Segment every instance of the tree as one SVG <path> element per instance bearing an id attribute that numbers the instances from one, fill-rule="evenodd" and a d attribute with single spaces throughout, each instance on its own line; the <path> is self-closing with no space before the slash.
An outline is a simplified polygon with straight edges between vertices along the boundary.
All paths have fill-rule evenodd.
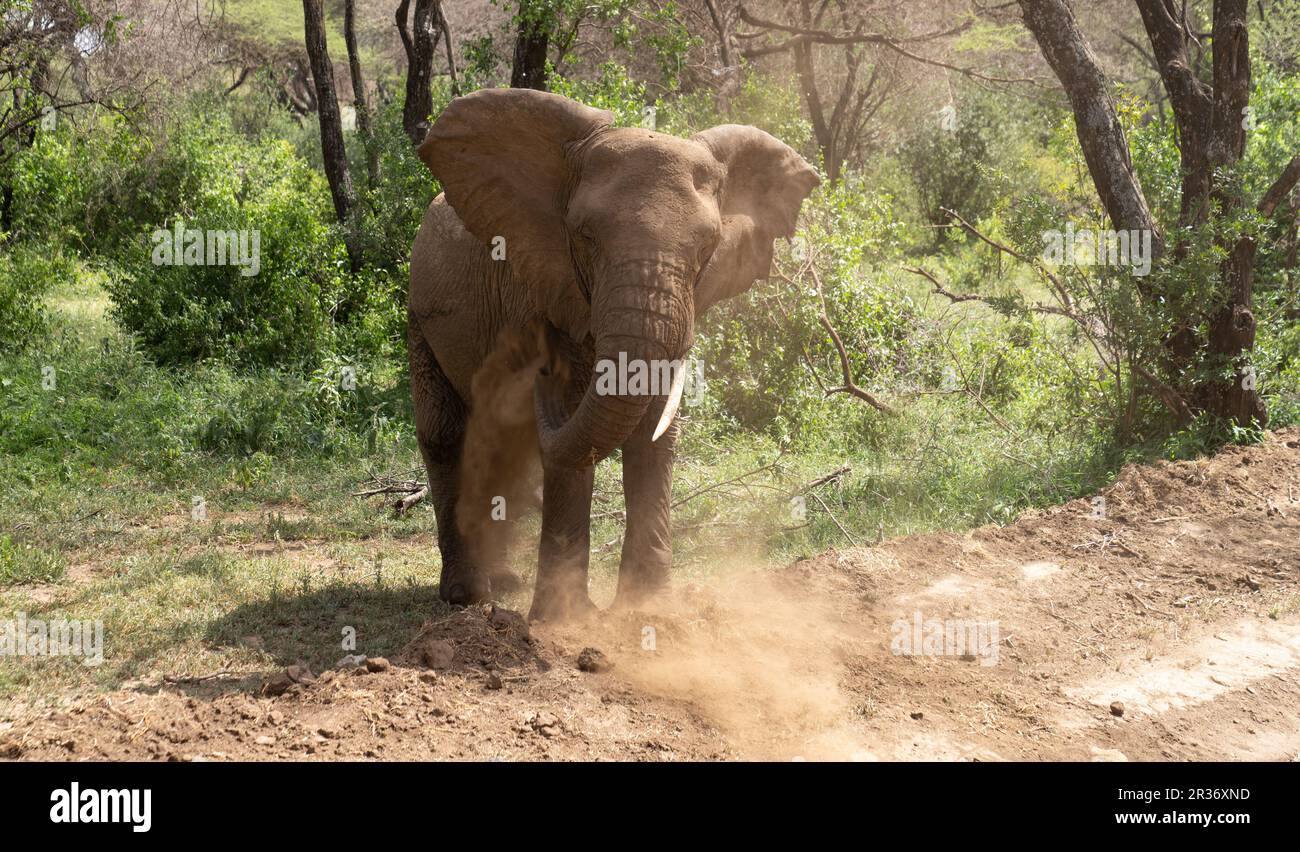
<path id="1" fill-rule="evenodd" d="M 549 27 L 541 15 L 535 13 L 529 0 L 521 0 L 517 17 L 517 31 L 512 65 L 511 88 L 527 88 L 545 91 L 547 87 L 547 62 L 549 46 Z"/>
<path id="2" fill-rule="evenodd" d="M 33 0 L 29 2 L 0 1 L 0 168 L 35 141 L 39 128 L 58 121 L 59 115 L 95 104 L 125 115 L 143 104 L 143 94 L 128 85 L 134 82 L 123 69 L 121 77 L 92 78 L 86 67 L 86 56 L 119 46 L 116 19 L 97 15 L 81 0 Z M 6 179 L 0 187 L 0 232 L 12 228 L 13 187 Z"/>
<path id="3" fill-rule="evenodd" d="M 379 151 L 376 143 L 372 119 L 359 57 L 355 32 L 355 0 L 345 0 L 344 32 L 358 128 L 362 136 L 367 156 L 367 175 L 371 188 L 379 183 Z"/>
<path id="4" fill-rule="evenodd" d="M 433 59 L 440 34 L 444 43 L 453 94 L 458 93 L 458 88 L 450 28 L 439 0 L 417 0 L 409 31 L 407 23 L 411 0 L 401 0 L 396 12 L 396 21 L 407 61 L 406 92 L 403 111 L 403 127 L 414 145 L 421 145 L 427 133 L 432 106 L 431 80 Z"/>
<path id="5" fill-rule="evenodd" d="M 638 14 L 638 5 L 647 6 L 654 10 L 648 18 L 664 8 L 655 4 L 638 4 L 629 0 L 518 0 L 513 21 L 516 33 L 511 70 L 511 87 L 547 90 L 549 73 L 561 73 L 565 62 L 571 58 L 583 28 L 602 23 L 613 24 L 612 29 L 617 31 L 627 25 L 628 32 L 637 32 L 637 25 L 647 21 L 647 16 Z M 613 40 L 616 45 L 622 36 L 615 32 Z M 583 46 L 591 50 L 595 45 L 588 43 Z"/>
<path id="6" fill-rule="evenodd" d="M 358 251 L 353 237 L 352 218 L 355 196 L 344 144 L 340 111 L 336 95 L 332 65 L 329 57 L 323 17 L 322 0 L 303 0 L 305 27 L 305 42 L 315 86 L 324 168 L 329 185 L 337 219 L 345 228 L 350 261 L 354 272 L 359 268 Z"/>
<path id="7" fill-rule="evenodd" d="M 734 11 L 725 7 L 717 0 L 703 0 L 711 23 L 718 41 L 718 58 L 724 69 L 730 69 L 736 67 L 737 63 L 733 47 L 732 27 L 734 23 Z"/>
<path id="8" fill-rule="evenodd" d="M 1024 82 L 1020 80 L 978 73 L 916 52 L 916 44 L 940 43 L 970 29 L 970 20 L 919 35 L 893 34 L 885 28 L 898 29 L 898 23 L 887 20 L 892 7 L 868 5 L 852 0 L 785 0 L 780 21 L 761 16 L 742 6 L 738 17 L 755 31 L 735 35 L 749 44 L 740 53 L 750 59 L 782 53 L 791 56 L 827 178 L 837 182 L 844 168 L 860 152 L 864 131 L 886 100 L 897 79 L 898 62 L 905 61 L 944 68 L 980 80 L 996 82 Z M 834 50 L 834 58 L 825 57 Z"/>
<path id="9" fill-rule="evenodd" d="M 1231 169 L 1243 156 L 1249 119 L 1250 66 L 1246 0 L 1214 0 L 1211 29 L 1212 61 L 1208 82 L 1199 76 L 1188 46 L 1199 40 L 1187 18 L 1185 5 L 1169 0 L 1136 0 L 1173 114 L 1180 149 L 1181 195 L 1174 259 L 1187 250 L 1186 235 L 1215 216 L 1222 221 L 1242 211 L 1245 201 L 1230 183 Z M 1266 423 L 1267 415 L 1248 361 L 1255 339 L 1255 320 L 1252 310 L 1255 240 L 1249 234 L 1216 237 L 1224 258 L 1219 267 L 1220 298 L 1201 316 L 1182 317 L 1166 338 L 1174 387 L 1156 388 L 1181 421 L 1198 409 L 1243 425 Z M 1087 166 L 1105 211 L 1116 229 L 1151 231 L 1155 262 L 1166 253 L 1166 239 L 1151 211 L 1131 162 L 1129 147 L 1110 92 L 1110 84 L 1065 0 L 1019 0 L 1025 23 L 1066 92 Z M 1300 158 L 1298 154 L 1254 206 L 1261 216 L 1271 216 L 1300 177 Z M 1205 376 L 1187 376 L 1188 366 L 1201 350 L 1210 369 Z M 1142 296 L 1151 304 L 1163 295 L 1146 285 Z"/>

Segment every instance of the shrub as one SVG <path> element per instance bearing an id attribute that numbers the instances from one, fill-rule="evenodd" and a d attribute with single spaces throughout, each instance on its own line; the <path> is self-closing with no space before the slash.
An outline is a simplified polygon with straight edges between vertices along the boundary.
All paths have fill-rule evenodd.
<path id="1" fill-rule="evenodd" d="M 924 123 L 916 134 L 898 150 L 899 161 L 912 180 L 922 214 L 931 225 L 940 226 L 951 220 L 945 210 L 955 210 L 972 222 L 985 214 L 993 200 L 992 187 L 984 170 L 990 163 L 995 136 L 1003 127 L 1006 117 L 998 105 L 973 97 L 962 99 L 949 118 L 952 123 L 946 128 L 935 122 Z M 948 231 L 938 226 L 933 232 L 936 245 L 942 243 Z"/>
<path id="2" fill-rule="evenodd" d="M 827 408 L 840 402 L 828 400 L 810 372 L 812 368 L 832 386 L 842 383 L 838 355 L 819 320 L 821 304 L 804 261 L 816 263 L 829 318 L 843 339 L 860 385 L 889 371 L 904 371 L 913 356 L 909 339 L 917 334 L 918 314 L 905 293 L 899 292 L 871 266 L 897 249 L 889 198 L 869 193 L 856 178 L 823 186 L 804 203 L 801 229 L 791 243 L 779 242 L 776 266 L 781 274 L 755 285 L 748 293 L 717 305 L 700 321 L 696 352 L 706 366 L 706 377 L 726 376 L 728 380 L 708 383 L 725 416 L 745 427 L 799 435 L 831 422 Z"/>
<path id="3" fill-rule="evenodd" d="M 227 117 L 208 115 L 182 126 L 160 157 L 160 198 L 170 205 L 168 214 L 123 248 L 109 286 L 116 319 L 139 339 L 144 349 L 162 364 L 179 364 L 213 357 L 239 366 L 316 363 L 327 349 L 333 333 L 332 310 L 337 303 L 346 267 L 346 253 L 337 229 L 330 224 L 332 217 L 326 182 L 283 141 L 251 141 L 233 132 Z M 201 231 L 247 231 L 249 248 L 258 248 L 258 273 L 245 275 L 248 268 L 232 265 L 166 265 L 166 252 L 159 252 L 164 233 L 183 228 Z"/>
<path id="4" fill-rule="evenodd" d="M 375 136 L 379 154 L 380 179 L 377 185 L 368 187 L 365 151 L 359 135 L 348 135 L 348 152 L 355 185 L 364 188 L 360 193 L 358 232 L 360 250 L 366 265 L 394 271 L 409 259 L 412 241 L 427 208 L 440 189 L 428 169 L 419 159 L 402 126 L 402 104 L 394 101 L 380 110 L 375 122 Z M 444 82 L 434 87 L 434 115 L 439 114 L 452 95 Z M 320 149 L 317 131 L 315 150 L 318 158 Z M 404 301 L 405 285 L 401 294 Z"/>
<path id="5" fill-rule="evenodd" d="M 0 350 L 14 351 L 23 349 L 48 334 L 50 326 L 44 299 L 56 283 L 73 278 L 75 268 L 72 262 L 60 254 L 53 255 L 29 246 L 18 246 L 0 253 Z"/>

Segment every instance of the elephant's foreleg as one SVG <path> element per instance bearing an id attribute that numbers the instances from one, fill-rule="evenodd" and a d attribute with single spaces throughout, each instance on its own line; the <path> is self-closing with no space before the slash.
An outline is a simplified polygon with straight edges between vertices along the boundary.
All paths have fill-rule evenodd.
<path id="1" fill-rule="evenodd" d="M 466 408 L 446 378 L 419 330 L 412 327 L 408 335 L 411 389 L 418 441 L 429 477 L 429 499 L 435 510 L 442 567 L 439 588 L 440 598 L 452 604 L 465 604 L 488 599 L 491 594 L 490 583 L 486 575 L 476 569 L 457 526 L 456 509 L 460 489 L 461 455 L 467 416 Z"/>
<path id="2" fill-rule="evenodd" d="M 674 448 L 680 428 L 675 420 L 658 441 L 651 441 L 651 431 L 657 421 L 657 416 L 648 417 L 623 447 L 623 483 L 626 511 L 626 527 L 614 607 L 634 607 L 667 585 L 672 561 L 670 518 L 671 488 Z"/>
<path id="3" fill-rule="evenodd" d="M 579 469 L 544 469 L 542 520 L 538 568 L 530 619 L 559 620 L 581 615 L 595 609 L 588 595 L 588 573 L 590 550 L 590 510 L 594 480 L 594 467 Z"/>

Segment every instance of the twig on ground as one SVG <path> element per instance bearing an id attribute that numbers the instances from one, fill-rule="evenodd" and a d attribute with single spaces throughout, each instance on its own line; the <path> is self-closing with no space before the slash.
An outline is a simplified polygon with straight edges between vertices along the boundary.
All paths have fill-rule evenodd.
<path id="1" fill-rule="evenodd" d="M 163 678 L 164 682 L 172 684 L 195 684 L 218 678 L 231 673 L 229 669 L 223 669 L 209 674 L 198 676 L 176 676 L 168 675 Z"/>
<path id="2" fill-rule="evenodd" d="M 1140 606 L 1145 610 L 1172 619 L 1176 619 L 1175 615 L 1155 607 L 1135 593 L 1131 591 L 1126 591 L 1125 596 Z"/>
<path id="3" fill-rule="evenodd" d="M 405 498 L 394 503 L 399 515 L 424 498 L 427 494 L 427 485 L 423 480 L 423 470 L 413 468 L 404 478 L 393 474 L 380 475 L 369 470 L 370 484 L 375 486 L 351 493 L 352 497 L 368 497 L 380 495 L 396 494 L 409 495 Z"/>
<path id="4" fill-rule="evenodd" d="M 356 497 L 365 497 L 383 494 L 393 494 L 400 493 L 404 494 L 419 491 L 423 486 L 414 480 L 407 483 L 398 483 L 390 484 L 375 488 L 352 493 L 351 496 Z"/>

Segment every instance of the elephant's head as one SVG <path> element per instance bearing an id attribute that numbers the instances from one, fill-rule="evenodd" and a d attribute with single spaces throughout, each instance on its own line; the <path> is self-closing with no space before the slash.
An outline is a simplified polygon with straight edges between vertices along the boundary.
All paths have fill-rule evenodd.
<path id="1" fill-rule="evenodd" d="M 639 128 L 612 128 L 613 115 L 560 96 L 524 89 L 483 90 L 454 100 L 435 122 L 418 153 L 444 188 L 445 197 L 469 231 L 483 243 L 501 249 L 517 277 L 527 283 L 538 311 L 577 342 L 592 337 L 597 361 L 656 364 L 682 359 L 691 344 L 696 315 L 717 301 L 740 293 L 769 273 L 775 237 L 793 235 L 799 206 L 819 181 L 815 171 L 788 146 L 754 127 L 724 124 L 685 140 Z M 539 380 L 536 396 L 543 460 L 550 465 L 581 466 L 595 462 L 623 443 L 645 416 L 654 395 L 600 393 L 594 377 L 572 417 L 560 394 Z M 675 381 L 660 423 L 670 420 L 680 399 L 680 381 Z"/>

